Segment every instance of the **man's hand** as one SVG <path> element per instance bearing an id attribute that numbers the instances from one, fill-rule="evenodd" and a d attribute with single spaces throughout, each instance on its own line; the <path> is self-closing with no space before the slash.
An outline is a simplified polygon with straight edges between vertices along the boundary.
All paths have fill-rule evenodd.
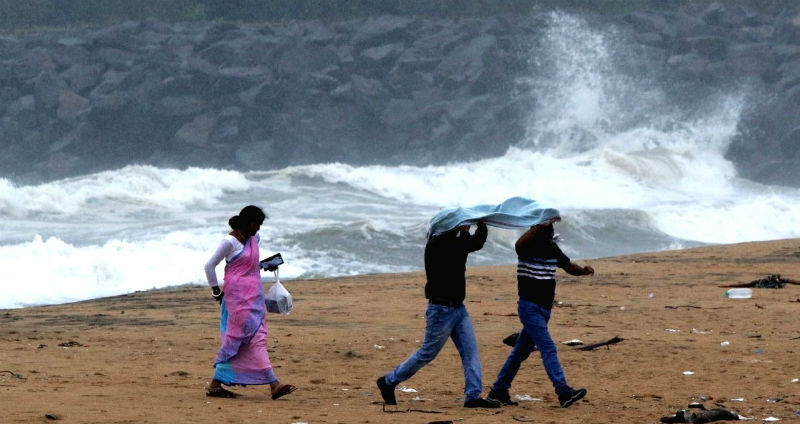
<path id="1" fill-rule="evenodd" d="M 593 275 L 595 270 L 590 266 L 580 266 L 574 263 L 575 262 L 571 262 L 563 268 L 568 274 L 576 276 Z"/>

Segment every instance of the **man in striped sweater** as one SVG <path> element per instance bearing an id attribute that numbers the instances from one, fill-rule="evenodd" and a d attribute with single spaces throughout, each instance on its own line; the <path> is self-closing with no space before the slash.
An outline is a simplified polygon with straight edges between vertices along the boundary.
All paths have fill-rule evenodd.
<path id="1" fill-rule="evenodd" d="M 518 257 L 517 275 L 519 300 L 518 305 L 518 314 L 523 327 L 512 350 L 493 385 L 488 397 L 498 401 L 505 405 L 515 405 L 509 394 L 510 386 L 522 363 L 536 348 L 540 351 L 545 370 L 554 387 L 561 406 L 566 408 L 586 395 L 586 389 L 573 389 L 567 383 L 557 356 L 556 347 L 547 328 L 555 295 L 555 274 L 558 266 L 570 274 L 578 276 L 595 274 L 591 266 L 580 266 L 574 263 L 563 253 L 554 240 L 553 223 L 560 218 L 556 218 L 532 227 L 519 238 L 515 246 Z"/>

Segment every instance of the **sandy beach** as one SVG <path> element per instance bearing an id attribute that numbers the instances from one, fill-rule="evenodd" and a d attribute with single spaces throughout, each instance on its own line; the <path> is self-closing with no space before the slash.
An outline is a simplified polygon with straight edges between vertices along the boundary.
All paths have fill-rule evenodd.
<path id="1" fill-rule="evenodd" d="M 475 410 L 463 408 L 463 376 L 457 351 L 450 342 L 433 362 L 403 384 L 407 391 L 398 391 L 398 406 L 384 408 L 374 380 L 396 366 L 418 347 L 424 330 L 424 273 L 375 275 L 285 283 L 296 303 L 291 315 L 268 315 L 270 353 L 278 378 L 301 389 L 276 401 L 269 399 L 267 386 L 235 387 L 239 399 L 206 398 L 203 391 L 212 374 L 212 362 L 218 346 L 218 306 L 204 287 L 142 292 L 66 305 L 0 310 L 0 422 L 139 423 L 215 422 L 330 423 L 434 422 L 653 423 L 696 400 L 710 408 L 721 405 L 758 422 L 773 416 L 785 422 L 800 422 L 800 286 L 789 285 L 781 289 L 754 289 L 752 299 L 727 299 L 720 285 L 745 283 L 774 274 L 800 281 L 800 240 L 780 240 L 575 261 L 595 267 L 595 277 L 572 277 L 558 271 L 557 303 L 549 327 L 570 385 L 589 389 L 585 399 L 566 409 L 560 408 L 537 353 L 524 364 L 510 392 L 525 399 L 517 406 L 494 410 Z M 521 327 L 516 314 L 515 265 L 468 268 L 467 304 L 479 342 L 486 394 L 510 349 L 501 340 Z M 587 352 L 560 343 L 574 338 L 593 344 L 618 336 L 624 341 Z M 16 281 L 10 290 L 25 290 L 25 281 Z"/>

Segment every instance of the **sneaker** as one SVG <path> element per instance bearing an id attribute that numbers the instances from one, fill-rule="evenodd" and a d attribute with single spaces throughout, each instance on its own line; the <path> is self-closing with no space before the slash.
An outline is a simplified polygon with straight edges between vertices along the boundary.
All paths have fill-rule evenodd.
<path id="1" fill-rule="evenodd" d="M 480 397 L 475 399 L 464 402 L 464 407 L 469 408 L 499 408 L 502 406 L 501 403 L 495 400 L 483 398 Z"/>
<path id="2" fill-rule="evenodd" d="M 380 391 L 385 404 L 390 405 L 397 405 L 395 394 L 395 385 L 391 385 L 386 382 L 385 376 L 381 376 L 381 377 L 377 379 L 377 385 Z"/>
<path id="3" fill-rule="evenodd" d="M 569 390 L 563 393 L 558 395 L 560 404 L 562 408 L 566 408 L 570 406 L 574 403 L 581 399 L 587 394 L 587 390 L 582 388 L 576 390 L 569 387 Z"/>
<path id="4" fill-rule="evenodd" d="M 512 401 L 509 394 L 508 390 L 497 390 L 491 389 L 487 397 L 491 400 L 498 401 L 501 405 L 506 406 L 514 406 L 518 405 L 518 402 Z"/>

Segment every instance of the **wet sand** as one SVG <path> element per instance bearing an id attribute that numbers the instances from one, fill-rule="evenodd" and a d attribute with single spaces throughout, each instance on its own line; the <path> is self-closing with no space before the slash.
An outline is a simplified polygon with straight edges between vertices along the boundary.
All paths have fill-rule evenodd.
<path id="1" fill-rule="evenodd" d="M 267 386 L 235 387 L 239 399 L 207 399 L 203 391 L 212 374 L 211 365 L 218 346 L 218 307 L 206 287 L 143 292 L 65 305 L 0 311 L 0 422 L 143 423 L 211 422 L 332 423 L 432 422 L 657 423 L 659 418 L 702 398 L 710 409 L 718 404 L 759 422 L 770 415 L 786 422 L 800 422 L 800 374 L 800 286 L 790 285 L 782 289 L 755 289 L 752 299 L 727 299 L 720 285 L 745 283 L 774 274 L 800 281 L 800 240 L 782 240 L 633 255 L 576 262 L 595 266 L 595 277 L 572 277 L 558 271 L 557 301 L 549 327 L 570 385 L 588 388 L 586 399 L 566 409 L 560 408 L 537 353 L 524 363 L 510 394 L 530 399 L 499 410 L 463 409 L 463 376 L 457 351 L 450 342 L 433 362 L 402 385 L 417 392 L 397 392 L 399 405 L 384 409 L 374 380 L 400 363 L 418 347 L 424 333 L 424 273 L 376 275 L 285 283 L 294 296 L 295 310 L 288 316 L 268 314 L 270 356 L 280 381 L 300 386 L 300 390 L 276 401 L 269 400 Z M 515 265 L 468 268 L 467 304 L 479 342 L 486 393 L 510 349 L 501 340 L 517 330 Z M 623 342 L 587 352 L 560 343 L 575 338 L 590 344 L 618 336 Z M 10 290 L 24 290 L 24 282 L 15 282 Z"/>

